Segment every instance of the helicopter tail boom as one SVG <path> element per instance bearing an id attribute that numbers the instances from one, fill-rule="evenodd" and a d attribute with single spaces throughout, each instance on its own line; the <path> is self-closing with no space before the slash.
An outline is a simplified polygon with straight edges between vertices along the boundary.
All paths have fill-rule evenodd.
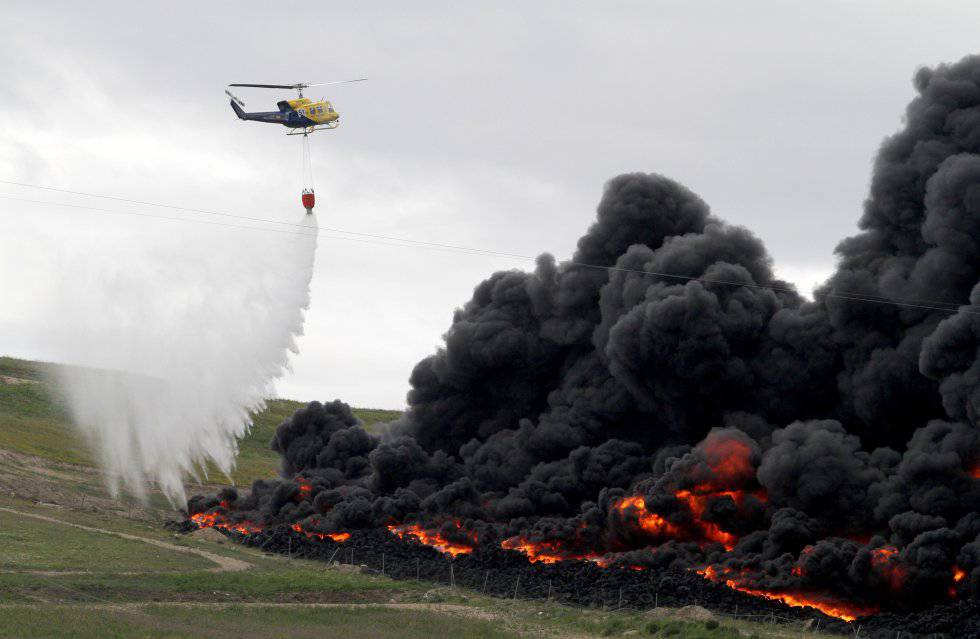
<path id="1" fill-rule="evenodd" d="M 293 122 L 290 117 L 293 113 L 284 113 L 279 111 L 267 112 L 247 112 L 233 100 L 229 102 L 237 117 L 242 120 L 281 124 L 292 128 L 296 128 L 306 126 L 313 123 L 307 120 Z"/>

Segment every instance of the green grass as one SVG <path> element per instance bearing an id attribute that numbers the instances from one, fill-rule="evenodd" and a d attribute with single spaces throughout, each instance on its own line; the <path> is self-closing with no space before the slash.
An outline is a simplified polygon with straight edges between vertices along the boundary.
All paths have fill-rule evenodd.
<path id="1" fill-rule="evenodd" d="M 706 621 L 698 621 L 674 618 L 654 617 L 647 613 L 626 611 L 614 612 L 587 611 L 553 604 L 537 605 L 537 613 L 526 613 L 522 616 L 537 624 L 528 626 L 529 631 L 536 628 L 557 630 L 560 635 L 574 634 L 606 637 L 628 635 L 682 639 L 735 639 L 757 633 L 761 637 L 774 637 L 770 630 L 758 624 L 721 619 Z M 811 638 L 817 638 L 822 635 L 806 634 Z"/>
<path id="2" fill-rule="evenodd" d="M 406 610 L 375 607 L 288 608 L 265 606 L 206 606 L 146 605 L 138 608 L 108 609 L 97 607 L 51 606 L 41 616 L 33 605 L 0 608 L 0 636 L 45 637 L 64 636 L 102 638 L 107 637 L 266 637 L 290 639 L 330 637 L 362 638 L 387 637 L 398 639 L 441 637 L 503 639 L 519 636 L 499 628 L 494 622 L 427 610 Z"/>
<path id="3" fill-rule="evenodd" d="M 33 594 L 53 602 L 82 602 L 94 599 L 103 602 L 123 603 L 128 602 L 172 600 L 191 601 L 255 601 L 338 602 L 342 603 L 386 601 L 396 595 L 419 590 L 420 586 L 371 576 L 324 569 L 323 564 L 284 560 L 255 566 L 251 569 L 239 572 L 208 572 L 198 569 L 185 572 L 150 572 L 135 574 L 83 574 L 39 575 L 28 573 L 0 573 L 0 603 L 23 602 L 26 596 Z M 128 567 L 141 570 L 143 565 L 135 561 Z M 203 559 L 197 559 L 198 568 L 211 563 Z"/>
<path id="4" fill-rule="evenodd" d="M 82 439 L 70 425 L 65 411 L 52 400 L 44 383 L 0 384 L 0 448 L 37 456 L 59 462 L 92 465 L 92 460 Z"/>
<path id="5" fill-rule="evenodd" d="M 676 619 L 672 620 L 652 620 L 644 624 L 643 630 L 646 634 L 664 637 L 677 637 L 687 639 L 738 639 L 742 636 L 737 626 L 720 624 L 719 622 L 687 622 Z"/>
<path id="6" fill-rule="evenodd" d="M 0 570 L 57 570 L 62 571 L 81 570 L 105 572 L 134 570 L 134 566 L 143 571 L 166 570 L 192 570 L 201 566 L 201 559 L 189 554 L 157 547 L 141 542 L 83 530 L 0 511 Z"/>
<path id="7" fill-rule="evenodd" d="M 30 381 L 31 383 L 9 384 L 0 382 L 0 448 L 65 463 L 93 466 L 94 461 L 84 440 L 71 425 L 69 417 L 55 389 L 47 381 L 56 365 L 26 361 L 0 356 L 0 375 Z M 279 467 L 279 456 L 267 447 L 277 426 L 304 404 L 293 400 L 275 399 L 269 401 L 265 409 L 253 416 L 253 428 L 240 442 L 236 468 L 230 476 L 236 485 L 246 486 L 256 479 L 276 477 Z M 356 408 L 352 410 L 368 431 L 377 432 L 382 423 L 392 421 L 400 416 L 400 411 Z M 224 476 L 214 467 L 209 464 L 208 475 L 216 481 L 224 481 Z"/>

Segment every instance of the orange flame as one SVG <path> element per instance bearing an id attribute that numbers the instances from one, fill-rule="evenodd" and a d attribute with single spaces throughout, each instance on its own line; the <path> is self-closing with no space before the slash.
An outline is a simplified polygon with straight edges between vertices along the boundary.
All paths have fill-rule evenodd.
<path id="1" fill-rule="evenodd" d="M 696 542 L 702 545 L 709 543 L 719 543 L 727 550 L 732 550 L 739 540 L 738 536 L 722 528 L 719 524 L 705 519 L 713 500 L 724 498 L 731 499 L 741 510 L 748 494 L 764 502 L 767 498 L 763 489 L 748 492 L 741 488 L 755 481 L 755 469 L 752 460 L 752 448 L 744 441 L 710 433 L 698 447 L 706 464 L 695 466 L 690 472 L 687 481 L 697 482 L 692 486 L 674 491 L 673 497 L 686 507 L 692 521 L 680 523 L 669 521 L 659 514 L 649 511 L 641 495 L 635 494 L 620 499 L 613 506 L 613 510 L 628 520 L 635 519 L 637 528 L 650 536 Z"/>
<path id="2" fill-rule="evenodd" d="M 887 546 L 872 550 L 871 564 L 874 569 L 886 577 L 892 590 L 898 591 L 902 589 L 907 573 L 906 569 L 900 562 L 897 549 L 893 547 Z"/>
<path id="3" fill-rule="evenodd" d="M 522 536 L 515 536 L 501 542 L 501 547 L 505 549 L 520 552 L 527 556 L 529 563 L 537 563 L 552 564 L 564 561 L 588 561 L 604 568 L 614 567 L 636 571 L 647 570 L 646 566 L 617 561 L 619 553 L 608 553 L 604 555 L 590 552 L 580 552 L 570 549 L 565 543 L 553 540 L 536 542 L 530 540 Z"/>
<path id="4" fill-rule="evenodd" d="M 770 591 L 748 586 L 741 582 L 742 576 L 732 577 L 730 571 L 725 569 L 718 570 L 711 566 L 695 571 L 710 581 L 722 583 L 734 590 L 758 597 L 781 602 L 792 607 L 810 607 L 818 610 L 829 616 L 849 621 L 878 612 L 877 608 L 862 606 L 846 602 L 837 601 L 823 595 Z"/>
<path id="5" fill-rule="evenodd" d="M 675 537 L 681 536 L 681 530 L 676 526 L 657 514 L 648 510 L 643 495 L 632 495 L 619 499 L 613 506 L 614 510 L 621 514 L 626 518 L 635 518 L 639 528 L 652 536 Z"/>
<path id="6" fill-rule="evenodd" d="M 729 551 L 733 549 L 738 540 L 736 535 L 726 532 L 717 523 L 704 521 L 702 517 L 711 499 L 724 496 L 731 497 L 740 507 L 746 494 L 741 491 L 716 491 L 700 494 L 690 490 L 680 490 L 675 493 L 675 497 L 686 505 L 694 520 L 691 525 L 684 527 L 668 521 L 658 514 L 648 510 L 642 495 L 633 495 L 621 498 L 614 504 L 613 509 L 627 520 L 635 518 L 637 526 L 645 533 L 655 537 L 665 537 L 675 539 L 708 543 L 715 542 L 719 543 Z"/>
<path id="7" fill-rule="evenodd" d="M 675 497 L 686 504 L 693 515 L 702 535 L 706 540 L 722 544 L 729 551 L 733 549 L 738 540 L 736 536 L 722 530 L 716 523 L 703 521 L 702 517 L 707 507 L 709 499 L 725 496 L 731 497 L 740 507 L 744 497 L 743 491 L 719 491 L 702 494 L 696 494 L 686 490 L 682 490 L 675 493 Z"/>
<path id="8" fill-rule="evenodd" d="M 603 566 L 609 565 L 596 553 L 578 553 L 569 549 L 560 541 L 549 541 L 533 542 L 521 536 L 516 536 L 505 540 L 500 544 L 503 549 L 518 551 L 526 555 L 531 563 L 538 563 L 553 564 L 561 561 L 578 560 L 588 560 Z"/>
<path id="9" fill-rule="evenodd" d="M 324 533 L 313 531 L 306 531 L 299 522 L 297 522 L 292 524 L 291 528 L 296 532 L 304 534 L 309 538 L 313 538 L 321 540 L 328 538 L 338 543 L 342 543 L 346 541 L 350 538 L 351 534 L 347 532 Z"/>
<path id="10" fill-rule="evenodd" d="M 229 522 L 223 514 L 216 512 L 210 513 L 197 513 L 190 516 L 190 519 L 196 523 L 199 528 L 207 528 L 212 527 L 237 532 L 244 535 L 252 534 L 261 531 L 262 527 L 247 521 L 237 522 Z"/>
<path id="11" fill-rule="evenodd" d="M 694 472 L 700 481 L 692 487 L 674 491 L 674 496 L 687 510 L 690 517 L 681 522 L 670 521 L 662 515 L 649 509 L 642 494 L 627 495 L 617 500 L 612 506 L 612 513 L 644 535 L 659 540 L 671 539 L 694 542 L 703 545 L 716 542 L 730 552 L 740 540 L 736 535 L 725 530 L 717 523 L 704 520 L 713 499 L 729 498 L 741 509 L 748 495 L 764 501 L 766 494 L 761 488 L 749 493 L 737 488 L 753 481 L 755 472 L 751 447 L 742 441 L 709 435 L 700 447 L 707 465 L 698 466 Z M 553 563 L 564 560 L 591 560 L 603 565 L 611 563 L 595 552 L 576 550 L 559 541 L 542 541 L 532 542 L 521 535 L 503 541 L 502 548 L 523 552 L 533 562 Z"/>
<path id="12" fill-rule="evenodd" d="M 953 567 L 952 576 L 953 584 L 948 587 L 947 594 L 952 599 L 957 599 L 959 595 L 958 589 L 958 585 L 965 579 L 967 575 L 966 571 L 959 567 L 954 565 Z"/>
<path id="13" fill-rule="evenodd" d="M 295 480 L 299 485 L 299 499 L 301 500 L 308 499 L 312 491 L 312 485 L 309 481 L 302 477 L 296 476 Z"/>
<path id="14" fill-rule="evenodd" d="M 402 539 L 407 535 L 415 538 L 418 542 L 455 557 L 461 554 L 468 554 L 473 552 L 475 546 L 449 540 L 437 531 L 426 530 L 416 524 L 393 524 L 387 526 L 388 530 Z M 456 520 L 455 525 L 457 529 L 461 529 L 461 523 Z M 475 538 L 471 534 L 470 538 L 475 542 Z"/>
<path id="15" fill-rule="evenodd" d="M 747 481 L 751 481 L 755 475 L 755 469 L 751 460 L 752 451 L 748 444 L 740 440 L 724 438 L 710 433 L 698 447 L 703 452 L 715 479 L 705 485 L 706 490 L 719 491 L 734 485 L 741 485 Z"/>

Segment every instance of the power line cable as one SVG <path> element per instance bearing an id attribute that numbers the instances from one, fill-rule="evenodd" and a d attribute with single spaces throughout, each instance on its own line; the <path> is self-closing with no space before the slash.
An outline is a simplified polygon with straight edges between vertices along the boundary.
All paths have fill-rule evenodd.
<path id="1" fill-rule="evenodd" d="M 305 224 L 247 216 L 230 213 L 191 208 L 173 205 L 149 202 L 101 194 L 96 194 L 5 180 L 0 180 L 0 184 L 5 184 L 69 194 L 117 201 L 135 204 L 231 218 L 249 221 L 281 225 L 304 229 L 308 228 Z M 430 246 L 456 250 L 479 252 L 491 252 L 498 255 L 526 259 L 527 256 L 457 245 L 353 231 L 342 229 L 320 226 L 319 230 L 364 237 L 404 242 L 426 246 Z M 0 196 L 9 199 L 17 199 L 7 196 Z M 77 208 L 86 208 L 82 206 L 73 205 Z M 165 218 L 169 219 L 186 219 L 184 218 Z M 46 202 L 53 204 L 60 204 L 53 202 Z M 40 202 L 32 200 L 23 201 Z"/>
<path id="2" fill-rule="evenodd" d="M 324 232 L 337 232 L 333 229 L 296 225 L 308 229 L 308 232 L 240 225 L 213 221 L 179 217 L 173 217 L 148 213 L 98 208 L 89 206 L 0 195 L 0 199 L 52 206 L 79 209 L 98 213 L 118 215 L 129 215 L 137 217 L 208 225 L 256 231 L 333 239 L 354 242 L 409 248 L 424 248 L 428 250 L 460 252 L 467 254 L 506 256 L 524 259 L 530 259 L 526 256 L 494 252 L 484 249 L 457 246 L 441 245 L 433 243 L 406 243 L 416 241 L 394 237 L 359 233 L 355 235 L 367 237 L 349 237 L 324 234 Z"/>
<path id="3" fill-rule="evenodd" d="M 140 212 L 103 209 L 89 206 L 22 198 L 0 195 L 4 199 L 29 203 L 72 208 L 104 213 L 126 215 L 166 220 L 297 235 L 318 236 L 334 239 L 400 247 L 459 252 L 468 254 L 511 258 L 536 262 L 538 258 L 533 256 L 481 248 L 416 240 L 394 236 L 357 232 L 327 227 L 311 227 L 301 224 L 142 201 L 31 184 L 0 180 L 0 184 L 5 184 L 117 201 L 264 223 L 280 224 L 309 230 L 309 232 L 248 226 L 181 217 L 172 217 Z M 899 299 L 860 293 L 817 291 L 814 297 L 830 298 L 946 312 L 980 315 L 980 310 L 971 310 L 972 304 L 959 304 L 934 300 L 921 300 Z M 766 285 L 704 277 L 612 266 L 591 264 L 567 259 L 562 264 L 577 267 L 650 276 L 655 276 L 678 280 L 759 289 L 798 294 L 796 289 L 788 286 Z M 351 235 L 356 237 L 340 237 L 333 235 L 324 235 L 324 232 Z"/>

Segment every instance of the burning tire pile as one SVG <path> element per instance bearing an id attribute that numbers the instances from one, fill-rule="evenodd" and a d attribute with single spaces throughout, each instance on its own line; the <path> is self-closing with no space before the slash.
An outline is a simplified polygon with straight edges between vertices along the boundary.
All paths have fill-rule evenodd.
<path id="1" fill-rule="evenodd" d="M 382 574 L 395 580 L 417 580 L 467 589 L 496 597 L 544 600 L 570 605 L 611 609 L 649 610 L 658 607 L 680 607 L 694 603 L 724 614 L 760 621 L 775 620 L 779 622 L 815 620 L 813 627 L 829 632 L 852 634 L 855 626 L 816 610 L 788 606 L 778 602 L 743 593 L 707 580 L 695 573 L 678 569 L 639 571 L 623 567 L 607 568 L 585 560 L 533 565 L 524 557 L 512 551 L 482 548 L 455 556 L 382 530 L 360 531 L 339 542 L 318 539 L 286 527 L 248 533 L 217 527 L 237 542 L 269 552 L 291 557 L 356 565 L 373 574 Z M 942 605 L 908 614 L 880 614 L 858 620 L 863 637 L 894 637 L 900 630 L 903 637 L 928 636 L 980 636 L 980 611 L 974 601 Z M 176 529 L 187 533 L 199 527 L 189 521 L 190 525 L 178 523 Z"/>
<path id="2" fill-rule="evenodd" d="M 811 611 L 801 611 L 737 592 L 706 580 L 694 573 L 673 569 L 661 571 L 638 571 L 625 568 L 605 568 L 587 561 L 558 562 L 550 564 L 533 564 L 517 553 L 499 549 L 479 550 L 453 557 L 423 544 L 406 542 L 382 530 L 361 531 L 342 543 L 323 543 L 286 527 L 249 534 L 226 531 L 228 536 L 243 544 L 263 550 L 293 557 L 358 565 L 370 572 L 401 580 L 418 580 L 464 588 L 502 598 L 542 599 L 566 604 L 613 609 L 648 609 L 658 606 L 680 607 L 692 603 L 698 603 L 714 610 L 761 619 L 769 615 L 799 619 L 821 618 L 823 627 L 847 628 L 834 618 Z"/>
<path id="3" fill-rule="evenodd" d="M 766 247 L 746 229 L 725 224 L 695 193 L 662 175 L 628 174 L 608 182 L 594 222 L 568 263 L 543 254 L 533 272 L 497 272 L 476 287 L 472 299 L 456 311 L 442 348 L 413 368 L 407 412 L 378 435 L 367 433 L 342 401 L 309 404 L 280 425 L 270 447 L 282 456 L 281 479 L 190 499 L 189 516 L 200 525 L 217 526 L 248 543 L 320 557 L 352 550 L 358 560 L 395 577 L 445 579 L 451 565 L 456 583 L 503 596 L 547 597 L 584 605 L 631 605 L 702 603 L 717 609 L 811 615 L 814 608 L 839 621 L 859 619 L 862 627 L 976 636 L 980 570 L 980 56 L 918 72 L 903 127 L 880 147 L 858 234 L 838 245 L 838 269 L 809 301 L 774 276 Z"/>

